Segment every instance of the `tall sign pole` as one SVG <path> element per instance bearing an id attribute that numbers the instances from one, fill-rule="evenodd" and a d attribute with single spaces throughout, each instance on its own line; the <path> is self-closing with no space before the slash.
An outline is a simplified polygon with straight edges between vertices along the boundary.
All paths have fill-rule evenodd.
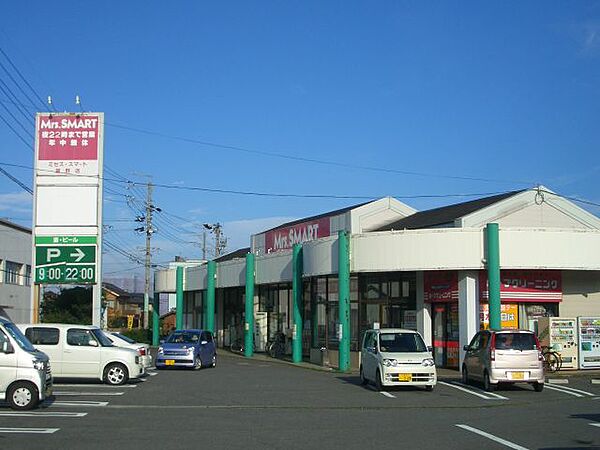
<path id="1" fill-rule="evenodd" d="M 37 323 L 39 316 L 39 292 L 44 285 L 92 285 L 92 324 L 101 325 L 102 304 L 101 297 L 102 201 L 104 114 L 100 113 L 37 113 L 36 127 L 34 177 L 33 246 L 32 253 L 34 284 L 32 291 L 32 321 Z"/>

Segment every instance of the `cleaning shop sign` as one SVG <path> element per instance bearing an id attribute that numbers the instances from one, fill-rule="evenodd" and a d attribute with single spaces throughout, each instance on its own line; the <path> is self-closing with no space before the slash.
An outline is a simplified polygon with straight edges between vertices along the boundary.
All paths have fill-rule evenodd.
<path id="1" fill-rule="evenodd" d="M 295 244 L 309 241 L 328 236 L 330 235 L 330 217 L 317 220 L 300 223 L 288 227 L 284 227 L 269 231 L 265 235 L 265 248 L 267 253 L 277 252 L 284 250 L 291 249 Z"/>

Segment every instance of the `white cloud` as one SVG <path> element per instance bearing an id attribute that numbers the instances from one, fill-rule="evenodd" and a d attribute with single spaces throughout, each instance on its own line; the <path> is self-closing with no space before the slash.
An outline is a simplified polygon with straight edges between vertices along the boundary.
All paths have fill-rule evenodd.
<path id="1" fill-rule="evenodd" d="M 294 217 L 276 216 L 274 217 L 270 217 L 233 221 L 223 223 L 223 231 L 228 240 L 227 252 L 233 251 L 237 249 L 250 246 L 250 235 L 264 231 L 284 223 L 298 219 Z"/>
<path id="2" fill-rule="evenodd" d="M 32 205 L 33 197 L 28 192 L 22 191 L 23 192 L 16 193 L 0 194 L 0 211 L 4 212 L 21 214 L 25 213 L 30 214 L 32 209 Z"/>

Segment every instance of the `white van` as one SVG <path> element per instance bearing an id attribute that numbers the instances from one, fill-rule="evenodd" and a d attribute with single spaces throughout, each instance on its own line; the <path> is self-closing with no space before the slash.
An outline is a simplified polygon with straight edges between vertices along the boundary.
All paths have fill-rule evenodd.
<path id="1" fill-rule="evenodd" d="M 52 376 L 48 356 L 34 348 L 28 340 L 14 324 L 4 318 L 0 318 L 0 399 L 6 400 L 11 408 L 18 410 L 28 410 L 33 408 L 52 394 Z"/>
<path id="2" fill-rule="evenodd" d="M 33 345 L 47 354 L 51 361 L 55 378 L 94 378 L 99 379 L 110 385 L 121 385 L 144 374 L 138 353 L 133 350 L 114 346 L 98 327 L 82 325 L 52 324 L 23 324 L 17 325 Z"/>
<path id="3" fill-rule="evenodd" d="M 382 390 L 387 387 L 411 385 L 416 386 L 424 386 L 427 391 L 432 391 L 437 381 L 437 373 L 430 349 L 426 346 L 420 334 L 414 330 L 398 329 L 372 329 L 365 332 L 361 349 L 360 376 L 362 384 L 373 382 L 377 390 Z"/>

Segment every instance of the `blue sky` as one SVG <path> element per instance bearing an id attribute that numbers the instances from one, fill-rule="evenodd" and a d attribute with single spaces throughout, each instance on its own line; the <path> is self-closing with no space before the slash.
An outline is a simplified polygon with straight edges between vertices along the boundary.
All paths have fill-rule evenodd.
<path id="1" fill-rule="evenodd" d="M 600 2 L 321 2 L 173 2 L 156 7 L 148 2 L 32 1 L 5 4 L 0 25 L 0 46 L 41 96 L 52 95 L 57 109 L 77 110 L 73 97 L 81 95 L 83 109 L 106 112 L 105 163 L 130 180 L 144 182 L 148 173 L 156 183 L 259 192 L 361 196 L 399 196 L 495 193 L 541 183 L 560 193 L 600 203 L 599 111 L 600 107 Z M 160 220 L 154 246 L 161 248 L 155 260 L 168 261 L 176 254 L 199 258 L 200 248 L 180 241 L 200 241 L 194 223 L 223 223 L 230 250 L 249 244 L 249 234 L 285 221 L 359 203 L 362 199 L 314 199 L 257 197 L 156 188 L 155 204 L 171 215 Z M 137 255 L 144 239 L 132 231 L 134 212 L 124 196 L 133 195 L 141 205 L 143 188 L 128 189 L 122 184 L 108 182 L 104 215 L 111 227 L 105 237 Z M 31 197 L 2 175 L 0 179 L 0 216 L 30 225 Z M 429 174 L 420 176 L 317 164 L 183 141 L 169 136 L 291 156 Z M 1 162 L 32 166 L 32 153 L 0 120 Z M 133 271 L 135 264 L 108 250 L 104 272 Z M 416 209 L 424 209 L 464 200 L 465 198 L 404 199 Z M 29 185 L 32 170 L 3 167 Z M 164 137 L 123 129 L 118 125 L 159 133 Z M 447 176 L 494 179 L 498 181 L 454 179 Z M 14 108 L 0 91 L 4 106 Z M 36 111 L 22 98 L 32 116 Z M 600 208 L 585 206 L 597 215 Z M 0 115 L 12 120 L 2 107 Z M 9 82 L 1 69 L 0 78 Z"/>

